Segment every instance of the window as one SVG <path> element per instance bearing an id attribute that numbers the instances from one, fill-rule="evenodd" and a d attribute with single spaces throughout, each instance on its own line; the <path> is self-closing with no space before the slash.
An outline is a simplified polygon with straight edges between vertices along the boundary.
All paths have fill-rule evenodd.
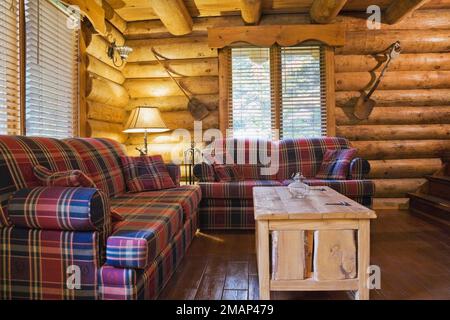
<path id="1" fill-rule="evenodd" d="M 57 138 L 64 138 L 76 136 L 78 128 L 77 118 L 78 108 L 78 31 L 67 27 L 67 15 L 62 8 L 49 1 L 25 0 L 26 31 L 26 104 L 25 108 L 26 122 L 26 134 L 33 136 L 47 136 Z"/>
<path id="2" fill-rule="evenodd" d="M 230 69 L 230 85 L 228 113 L 228 124 L 234 137 L 276 138 L 275 129 L 279 129 L 280 138 L 288 138 L 309 137 L 326 135 L 326 106 L 324 50 L 319 45 L 309 45 L 296 47 L 250 48 L 233 48 L 228 50 Z"/>
<path id="3" fill-rule="evenodd" d="M 8 134 L 15 135 L 20 134 L 20 109 L 19 62 L 19 19 L 17 2 L 12 1 L 1 1 L 0 4 L 0 134 Z"/>

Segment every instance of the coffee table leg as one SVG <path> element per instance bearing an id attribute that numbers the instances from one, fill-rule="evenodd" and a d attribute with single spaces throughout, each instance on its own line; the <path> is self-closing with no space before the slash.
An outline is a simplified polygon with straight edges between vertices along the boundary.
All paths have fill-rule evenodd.
<path id="1" fill-rule="evenodd" d="M 370 220 L 359 220 L 358 243 L 358 270 L 359 286 L 358 291 L 356 294 L 356 300 L 369 300 L 370 291 L 367 284 L 368 276 L 368 268 L 370 264 Z"/>
<path id="2" fill-rule="evenodd" d="M 257 233 L 257 246 L 258 270 L 259 278 L 260 300 L 270 300 L 270 255 L 269 234 L 268 221 L 257 221 L 256 223 Z"/>

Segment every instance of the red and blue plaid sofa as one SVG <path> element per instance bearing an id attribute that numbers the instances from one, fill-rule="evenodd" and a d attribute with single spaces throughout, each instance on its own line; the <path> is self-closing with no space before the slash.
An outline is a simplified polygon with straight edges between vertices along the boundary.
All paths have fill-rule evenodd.
<path id="1" fill-rule="evenodd" d="M 205 229 L 254 229 L 253 198 L 253 186 L 279 186 L 288 185 L 293 174 L 300 172 L 307 178 L 306 182 L 310 185 L 317 186 L 328 186 L 366 206 L 371 206 L 375 189 L 374 182 L 365 179 L 370 170 L 369 162 L 358 157 L 351 162 L 349 175 L 347 180 L 322 180 L 314 178 L 320 167 L 326 150 L 331 149 L 345 149 L 350 148 L 349 142 L 344 138 L 328 137 L 323 138 L 291 139 L 273 142 L 264 140 L 232 139 L 216 141 L 209 150 L 212 155 L 220 154 L 226 164 L 232 163 L 236 164 L 243 177 L 242 181 L 222 182 L 211 182 L 213 171 L 211 163 L 213 159 L 206 157 L 205 162 L 194 167 L 194 174 L 198 178 L 202 193 L 202 199 L 199 210 L 200 228 Z M 277 172 L 267 172 L 268 175 L 263 175 L 260 168 L 270 166 L 263 154 L 270 156 L 273 161 L 278 160 L 279 165 Z"/>
<path id="2" fill-rule="evenodd" d="M 171 177 L 177 182 L 178 188 L 159 191 L 136 193 L 127 193 L 120 157 L 125 154 L 123 146 L 113 141 L 104 139 L 78 139 L 58 140 L 47 138 L 0 136 L 0 299 L 149 299 L 156 298 L 171 276 L 183 257 L 197 230 L 198 218 L 198 206 L 201 199 L 201 189 L 197 186 L 179 187 L 179 167 L 168 166 Z M 42 187 L 32 171 L 37 164 L 54 171 L 81 170 L 92 178 L 98 189 L 78 188 Z M 125 219 L 117 222 L 111 222 L 111 209 L 120 214 Z"/>

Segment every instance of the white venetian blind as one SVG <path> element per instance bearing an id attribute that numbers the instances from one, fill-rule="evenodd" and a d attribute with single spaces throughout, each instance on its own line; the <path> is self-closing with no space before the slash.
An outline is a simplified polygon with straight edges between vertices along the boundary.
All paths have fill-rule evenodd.
<path id="1" fill-rule="evenodd" d="M 260 138 L 271 139 L 273 124 L 271 100 L 270 48 L 232 48 L 230 65 L 231 67 L 231 87 L 229 101 L 229 127 L 232 131 L 233 137 Z"/>
<path id="2" fill-rule="evenodd" d="M 281 97 L 280 134 L 283 139 L 289 138 L 312 137 L 326 135 L 326 91 L 325 68 L 323 52 L 320 46 L 301 46 L 299 47 L 285 47 L 281 48 L 281 82 L 282 80 Z"/>
<path id="3" fill-rule="evenodd" d="M 0 3 L 0 134 L 4 134 L 15 135 L 20 134 L 20 90 L 19 83 L 20 79 L 19 72 L 19 27 L 18 2 L 13 0 L 2 0 Z"/>
<path id="4" fill-rule="evenodd" d="M 25 0 L 25 5 L 27 48 L 26 55 L 26 134 L 33 136 L 47 136 L 57 138 L 65 138 L 77 135 L 78 125 L 78 57 L 79 53 L 78 46 L 78 31 L 67 27 L 67 15 L 62 8 L 57 7 L 48 0 Z"/>

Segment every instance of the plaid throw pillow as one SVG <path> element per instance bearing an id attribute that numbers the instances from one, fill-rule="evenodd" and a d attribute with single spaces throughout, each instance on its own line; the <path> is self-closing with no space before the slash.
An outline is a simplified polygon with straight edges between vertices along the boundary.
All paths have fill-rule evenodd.
<path id="1" fill-rule="evenodd" d="M 348 176 L 351 161 L 353 160 L 357 152 L 357 149 L 351 148 L 352 149 L 332 150 L 327 150 L 324 156 L 323 161 L 318 173 L 317 172 L 316 178 L 321 179 L 346 180 Z"/>
<path id="2" fill-rule="evenodd" d="M 238 169 L 236 165 L 226 165 L 214 164 L 214 170 L 219 181 L 224 182 L 239 181 L 243 179 L 241 174 Z"/>
<path id="3" fill-rule="evenodd" d="M 33 172 L 37 179 L 41 182 L 43 186 L 52 187 L 76 187 L 93 188 L 97 188 L 96 184 L 94 183 L 92 179 L 80 170 L 73 170 L 57 172 L 53 172 L 45 167 L 38 165 L 33 168 Z"/>
<path id="4" fill-rule="evenodd" d="M 213 166 L 205 162 L 201 162 L 203 163 L 194 166 L 194 175 L 198 178 L 200 182 L 216 182 L 216 180 Z"/>
<path id="5" fill-rule="evenodd" d="M 165 165 L 161 156 L 146 156 L 142 157 L 121 157 L 128 189 L 129 191 L 134 193 L 138 192 L 175 188 L 176 187 L 168 172 L 166 165 Z"/>

